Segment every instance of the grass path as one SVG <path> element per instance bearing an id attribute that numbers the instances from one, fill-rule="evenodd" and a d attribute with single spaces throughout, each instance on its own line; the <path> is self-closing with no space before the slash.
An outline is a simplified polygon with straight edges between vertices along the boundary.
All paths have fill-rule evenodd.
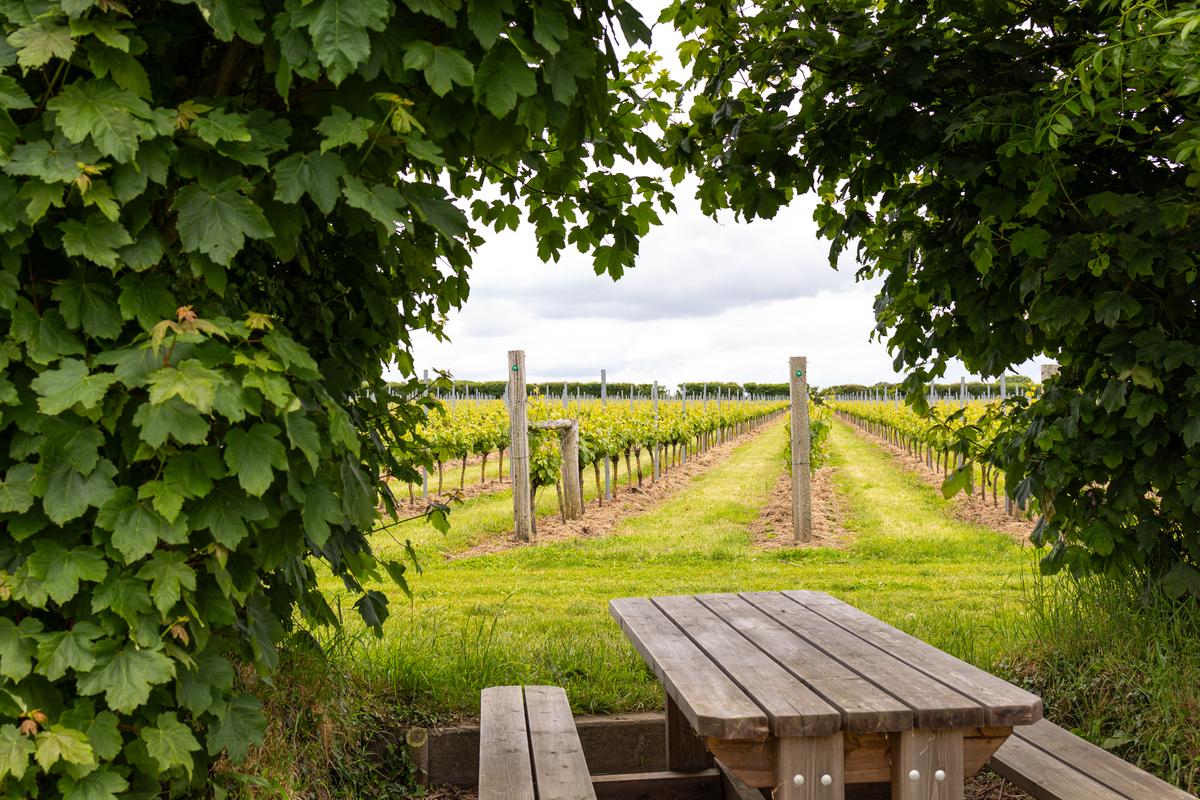
<path id="1" fill-rule="evenodd" d="M 914 476 L 897 468 L 883 452 L 856 436 L 844 423 L 837 423 L 832 436 L 832 455 L 852 543 L 843 549 L 756 551 L 748 531 L 783 468 L 784 429 L 776 424 L 737 447 L 729 458 L 647 513 L 627 519 L 613 536 L 527 547 L 494 555 L 445 562 L 435 554 L 451 542 L 437 542 L 428 531 L 409 532 L 427 555 L 424 575 L 412 577 L 416 600 L 410 605 L 392 588 L 395 611 L 380 641 L 366 637 L 341 651 L 351 671 L 384 696 L 392 696 L 417 719 L 475 712 L 480 688 L 500 683 L 545 682 L 565 685 L 577 712 L 602 713 L 652 708 L 661 703 L 661 690 L 608 615 L 607 600 L 618 596 L 799 588 L 821 589 L 830 592 L 941 647 L 987 667 L 1009 640 L 1009 623 L 1019 611 L 1022 576 L 1028 574 L 1032 558 L 1003 535 L 953 520 L 940 496 Z M 458 542 L 472 540 L 471 524 L 494 524 L 490 501 L 482 501 L 477 514 L 455 512 Z"/>

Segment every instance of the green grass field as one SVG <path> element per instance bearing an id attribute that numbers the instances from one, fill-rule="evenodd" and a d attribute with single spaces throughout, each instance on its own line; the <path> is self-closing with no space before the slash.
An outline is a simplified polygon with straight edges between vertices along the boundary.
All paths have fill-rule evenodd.
<path id="1" fill-rule="evenodd" d="M 783 469 L 784 425 L 776 423 L 738 447 L 731 457 L 652 510 L 624 521 L 613 536 L 525 547 L 497 554 L 447 561 L 443 555 L 507 533 L 511 525 L 511 499 L 507 491 L 474 498 L 452 512 L 453 531 L 446 537 L 424 526 L 405 526 L 379 537 L 376 545 L 399 556 L 402 539 L 410 537 L 420 553 L 425 572 L 412 578 L 413 602 L 388 586 L 395 608 L 381 640 L 362 635 L 338 649 L 343 668 L 377 696 L 393 697 L 409 720 L 443 719 L 476 713 L 480 688 L 501 683 L 544 682 L 565 685 L 577 713 L 600 713 L 655 708 L 662 702 L 659 687 L 607 613 L 607 600 L 620 596 L 797 588 L 826 590 L 946 650 L 987 668 L 1010 644 L 1033 557 L 1004 535 L 954 520 L 937 492 L 894 466 L 886 455 L 838 422 L 831 437 L 832 461 L 851 539 L 846 549 L 754 550 L 748 530 Z M 553 510 L 553 492 L 543 492 L 542 514 Z M 324 587 L 336 596 L 336 584 Z"/>

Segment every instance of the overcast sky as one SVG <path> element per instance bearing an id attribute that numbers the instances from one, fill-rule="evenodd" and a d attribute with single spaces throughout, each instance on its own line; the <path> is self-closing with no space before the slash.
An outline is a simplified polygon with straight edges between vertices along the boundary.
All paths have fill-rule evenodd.
<path id="1" fill-rule="evenodd" d="M 770 221 L 736 222 L 730 214 L 717 221 L 704 216 L 693 197 L 694 183 L 674 188 L 678 210 L 645 238 L 637 266 L 618 281 L 594 274 L 589 257 L 570 250 L 557 264 L 540 262 L 530 229 L 493 234 L 476 255 L 468 302 L 448 323 L 449 342 L 439 342 L 425 334 L 414 338 L 416 369 L 444 369 L 460 380 L 504 380 L 507 350 L 525 349 L 529 381 L 598 379 L 602 367 L 613 381 L 659 382 L 672 387 L 682 381 L 786 382 L 790 355 L 807 355 L 811 382 L 816 385 L 891 380 L 895 376 L 884 343 L 872 340 L 874 284 L 855 283 L 852 259 L 834 271 L 827 262 L 828 242 L 818 238 L 812 216 L 815 198 L 803 196 Z M 659 52 L 673 53 L 675 37 L 655 26 L 655 45 Z M 657 2 L 638 2 L 650 23 L 657 15 Z M 949 380 L 964 373 L 949 370 Z M 1036 375 L 1032 365 L 1021 371 Z"/>

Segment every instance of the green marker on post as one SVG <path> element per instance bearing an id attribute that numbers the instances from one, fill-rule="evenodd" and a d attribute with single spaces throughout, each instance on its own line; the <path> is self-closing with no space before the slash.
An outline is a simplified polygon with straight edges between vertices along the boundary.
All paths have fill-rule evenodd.
<path id="1" fill-rule="evenodd" d="M 519 368 L 517 364 L 513 364 L 511 368 L 513 372 L 518 372 Z"/>
<path id="2" fill-rule="evenodd" d="M 797 377 L 802 378 L 804 377 L 804 371 L 800 369 L 798 369 L 795 373 L 796 378 Z"/>

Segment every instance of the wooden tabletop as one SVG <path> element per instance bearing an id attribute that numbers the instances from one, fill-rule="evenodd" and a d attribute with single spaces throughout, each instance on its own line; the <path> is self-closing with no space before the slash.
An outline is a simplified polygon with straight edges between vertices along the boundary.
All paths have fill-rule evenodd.
<path id="1" fill-rule="evenodd" d="M 1041 719 L 1042 705 L 1039 697 L 927 644 L 827 594 L 808 591 L 772 592 L 618 599 L 610 602 L 610 611 L 698 734 L 721 739 L 762 739 L 768 737 L 822 736 L 840 732 L 897 732 L 916 728 L 937 729 L 1026 725 Z"/>

